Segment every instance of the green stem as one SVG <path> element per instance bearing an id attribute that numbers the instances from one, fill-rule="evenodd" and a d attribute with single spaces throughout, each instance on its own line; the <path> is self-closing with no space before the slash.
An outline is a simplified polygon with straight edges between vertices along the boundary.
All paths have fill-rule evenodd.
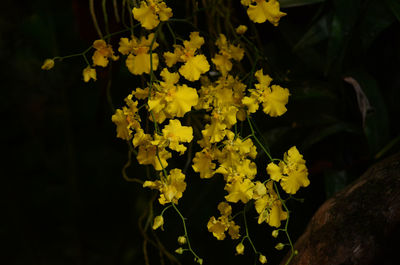
<path id="1" fill-rule="evenodd" d="M 185 218 L 184 217 L 176 206 L 172 201 L 171 203 L 175 210 L 181 218 L 184 230 L 184 234 L 187 241 L 188 249 L 193 255 L 197 260 L 202 260 L 193 250 L 191 246 L 187 230 Z"/>
<path id="2" fill-rule="evenodd" d="M 259 140 L 256 136 L 255 133 L 252 123 L 248 115 L 247 116 L 247 120 L 251 130 L 251 134 L 252 136 L 258 144 L 266 154 L 270 160 L 271 161 L 273 161 L 273 159 L 267 150 L 264 146 Z"/>
<path id="3" fill-rule="evenodd" d="M 288 229 L 290 214 L 288 207 L 287 207 L 285 202 L 281 197 L 277 186 L 275 182 L 274 183 L 274 188 L 277 195 L 282 204 L 282 205 L 287 213 L 287 217 L 284 229 L 279 229 L 283 231 L 284 231 L 290 246 L 291 250 L 291 252 L 290 256 L 286 262 L 285 265 L 288 265 L 292 259 L 294 257 L 295 253 L 294 247 L 289 234 Z"/>

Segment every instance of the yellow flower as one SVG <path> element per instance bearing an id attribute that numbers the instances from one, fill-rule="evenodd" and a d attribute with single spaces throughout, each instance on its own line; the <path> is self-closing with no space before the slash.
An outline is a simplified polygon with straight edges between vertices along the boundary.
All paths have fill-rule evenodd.
<path id="1" fill-rule="evenodd" d="M 159 171 L 168 166 L 167 159 L 171 158 L 172 157 L 171 153 L 166 150 L 164 149 L 166 148 L 159 148 L 155 145 L 150 142 L 152 141 L 147 140 L 140 144 L 138 150 L 137 159 L 139 163 L 139 164 L 146 165 L 153 165 L 155 169 Z M 157 149 L 158 151 L 158 158 L 157 155 Z"/>
<path id="2" fill-rule="evenodd" d="M 179 143 L 183 142 L 187 142 L 189 143 L 193 138 L 193 130 L 191 127 L 187 126 L 182 126 L 179 120 L 170 120 L 168 125 L 166 125 L 162 131 L 163 135 L 163 138 L 167 141 L 169 148 L 178 152 L 180 152 L 181 156 L 186 150 L 186 147 L 183 145 Z"/>
<path id="3" fill-rule="evenodd" d="M 87 66 L 83 71 L 82 73 L 84 81 L 85 82 L 89 82 L 91 78 L 92 79 L 95 81 L 97 80 L 96 71 L 95 69 L 90 67 L 91 66 Z"/>
<path id="4" fill-rule="evenodd" d="M 255 201 L 255 209 L 259 214 L 258 223 L 260 224 L 265 221 L 269 225 L 272 227 L 280 227 L 282 220 L 287 220 L 287 213 L 282 210 L 282 206 L 281 202 L 279 198 L 273 189 L 273 182 L 271 181 L 265 185 L 266 193 L 260 197 Z"/>
<path id="5" fill-rule="evenodd" d="M 200 178 L 211 178 L 214 174 L 214 170 L 216 166 L 216 164 L 212 162 L 213 158 L 213 156 L 209 150 L 205 149 L 201 151 L 196 153 L 194 158 L 193 159 L 193 163 L 192 167 L 194 171 L 200 173 Z"/>
<path id="6" fill-rule="evenodd" d="M 46 59 L 41 67 L 42 70 L 49 70 L 53 68 L 55 63 L 53 59 Z"/>
<path id="7" fill-rule="evenodd" d="M 221 240 L 225 239 L 225 231 L 228 230 L 229 225 L 228 218 L 226 217 L 222 217 L 218 218 L 218 220 L 213 216 L 212 216 L 207 224 L 207 227 L 208 231 L 212 233 L 215 238 L 216 236 L 217 240 Z"/>
<path id="8" fill-rule="evenodd" d="M 156 216 L 154 219 L 152 229 L 155 230 L 160 227 L 162 227 L 163 223 L 164 225 L 164 220 L 162 215 L 158 215 L 160 216 Z"/>
<path id="9" fill-rule="evenodd" d="M 220 202 L 217 207 L 219 211 L 222 216 L 230 216 L 232 212 L 232 207 L 226 202 Z"/>
<path id="10" fill-rule="evenodd" d="M 138 107 L 137 109 L 138 102 L 132 100 L 133 96 L 133 92 L 125 98 L 126 105 L 121 109 L 117 109 L 115 114 L 112 116 L 112 120 L 117 126 L 117 137 L 125 140 L 129 140 L 133 137 L 131 135 L 133 130 L 137 131 L 140 130 L 140 117 L 138 114 Z"/>
<path id="11" fill-rule="evenodd" d="M 233 202 L 235 203 L 239 201 L 239 200 L 246 204 L 253 196 L 253 191 L 254 183 L 249 179 L 245 179 L 243 180 L 237 180 L 233 182 L 226 185 L 224 189 L 229 193 L 225 198 L 228 202 Z"/>
<path id="12" fill-rule="evenodd" d="M 211 124 L 206 124 L 205 128 L 202 132 L 203 137 L 209 139 L 210 143 L 213 143 L 221 141 L 225 136 L 226 134 L 226 125 L 222 123 L 216 119 L 212 119 L 212 120 Z"/>
<path id="13" fill-rule="evenodd" d="M 117 125 L 117 137 L 125 140 L 129 140 L 131 137 L 131 131 L 130 131 L 128 123 L 127 118 L 124 113 L 121 109 L 117 109 L 115 113 L 112 117 L 112 121 Z"/>
<path id="14" fill-rule="evenodd" d="M 165 60 L 168 67 L 171 67 L 178 62 L 182 62 L 184 63 L 179 69 L 179 73 L 189 81 L 194 81 L 199 80 L 200 76 L 208 71 L 210 67 L 208 62 L 205 56 L 201 54 L 197 54 L 197 50 L 204 44 L 204 38 L 199 36 L 199 32 L 191 32 L 189 41 L 185 40 L 182 45 L 174 45 L 174 52 L 165 52 L 164 55 Z"/>
<path id="15" fill-rule="evenodd" d="M 267 169 L 268 174 L 270 175 L 272 180 L 279 182 L 285 192 L 289 194 L 295 194 L 300 187 L 307 187 L 310 183 L 308 176 L 308 171 L 306 166 L 303 157 L 299 152 L 295 146 L 293 146 L 284 155 L 284 159 L 277 165 L 273 163 L 268 164 Z"/>
<path id="16" fill-rule="evenodd" d="M 268 0 L 268 2 L 265 0 L 241 0 L 242 5 L 248 6 L 247 13 L 250 19 L 254 22 L 259 23 L 263 23 L 267 20 L 275 26 L 278 26 L 280 18 L 287 14 L 280 11 L 279 1 L 275 0 Z"/>
<path id="17" fill-rule="evenodd" d="M 269 75 L 263 75 L 263 69 L 256 71 L 255 76 L 259 83 L 255 85 L 256 89 L 249 89 L 250 93 L 250 97 L 244 97 L 242 100 L 243 105 L 247 106 L 249 113 L 254 113 L 258 108 L 258 104 L 262 103 L 264 112 L 272 117 L 282 116 L 287 110 L 285 105 L 288 103 L 288 99 L 290 94 L 288 89 L 275 85 L 270 86 L 272 79 Z"/>
<path id="18" fill-rule="evenodd" d="M 195 106 L 198 102 L 198 97 L 196 89 L 189 87 L 185 84 L 181 85 L 176 85 L 179 79 L 179 73 L 170 73 L 165 67 L 160 74 L 164 81 L 159 82 L 159 84 L 154 84 L 153 95 L 152 93 L 151 97 L 148 102 L 149 110 L 153 112 L 157 122 L 162 123 L 166 118 L 183 117 L 185 113 L 189 112 L 193 106 Z"/>
<path id="19" fill-rule="evenodd" d="M 243 25 L 239 25 L 236 29 L 236 33 L 239 35 L 240 35 L 244 34 L 247 30 L 248 29 L 247 26 Z"/>
<path id="20" fill-rule="evenodd" d="M 233 59 L 237 61 L 239 61 L 243 58 L 244 54 L 244 50 L 238 46 L 235 46 L 227 42 L 227 40 L 224 34 L 220 34 L 215 44 L 219 49 L 219 53 L 215 55 L 212 61 L 215 65 L 218 71 L 219 71 L 223 74 L 221 75 L 226 75 L 232 68 L 232 64 L 231 59 Z"/>
<path id="21" fill-rule="evenodd" d="M 231 223 L 228 230 L 228 234 L 230 235 L 232 239 L 236 239 L 240 238 L 239 229 L 240 231 L 240 226 L 235 224 L 231 221 Z"/>
<path id="22" fill-rule="evenodd" d="M 239 243 L 236 247 L 236 253 L 239 255 L 243 255 L 244 251 L 244 247 L 243 243 Z"/>
<path id="23" fill-rule="evenodd" d="M 144 73 L 150 74 L 151 70 L 151 67 L 154 72 L 157 68 L 159 63 L 158 55 L 153 51 L 158 47 L 158 43 L 152 39 L 156 38 L 155 37 L 154 33 L 150 33 L 146 39 L 143 35 L 140 39 L 138 39 L 132 35 L 131 41 L 127 38 L 121 38 L 119 43 L 119 47 L 118 51 L 124 55 L 128 55 L 126 61 L 126 65 L 128 69 L 132 74 L 136 75 L 140 75 Z M 150 56 L 150 46 L 152 48 L 152 52 Z"/>
<path id="24" fill-rule="evenodd" d="M 186 189 L 185 176 L 180 169 L 172 169 L 169 174 L 165 179 L 163 176 L 161 180 L 153 181 L 145 181 L 142 187 L 148 187 L 152 189 L 158 189 L 160 192 L 159 203 L 164 204 L 172 202 L 177 204 L 179 199 L 182 197 L 183 193 Z"/>
<path id="25" fill-rule="evenodd" d="M 133 8 L 132 12 L 135 19 L 139 21 L 143 27 L 149 30 L 153 29 L 158 25 L 160 21 L 167 21 L 172 15 L 172 9 L 167 6 L 164 1 L 158 0 L 147 0 L 141 2 L 139 8 Z"/>
<path id="26" fill-rule="evenodd" d="M 240 236 L 239 232 L 240 228 L 240 226 L 236 225 L 234 221 L 229 221 L 230 218 L 231 220 L 232 207 L 226 202 L 220 202 L 218 205 L 218 209 L 221 215 L 217 220 L 213 215 L 210 219 L 207 225 L 209 232 L 212 232 L 215 237 L 219 240 L 223 240 L 225 237 L 225 232 L 228 231 L 228 233 L 231 237 L 233 239 L 238 239 Z"/>
<path id="27" fill-rule="evenodd" d="M 96 50 L 93 55 L 92 58 L 93 62 L 93 66 L 100 66 L 105 67 L 108 65 L 109 59 L 110 58 L 115 61 L 119 59 L 119 57 L 114 55 L 114 53 L 111 45 L 106 43 L 104 40 L 100 39 L 101 40 L 95 40 L 93 44 L 93 48 Z"/>

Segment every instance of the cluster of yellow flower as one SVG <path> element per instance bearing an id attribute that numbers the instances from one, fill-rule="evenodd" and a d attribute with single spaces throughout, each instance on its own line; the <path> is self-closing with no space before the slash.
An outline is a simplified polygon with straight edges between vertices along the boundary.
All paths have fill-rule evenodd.
<path id="1" fill-rule="evenodd" d="M 218 203 L 219 217 L 211 216 L 206 227 L 218 240 L 223 240 L 227 231 L 232 239 L 240 239 L 240 226 L 233 220 L 231 204 L 241 202 L 245 204 L 253 200 L 255 209 L 259 215 L 258 224 L 265 222 L 272 227 L 279 228 L 282 221 L 287 220 L 289 214 L 284 202 L 280 196 L 277 184 L 288 194 L 295 194 L 299 188 L 309 186 L 308 173 L 304 159 L 295 146 L 291 147 L 284 155 L 283 159 L 273 159 L 255 135 L 250 115 L 258 110 L 261 104 L 264 113 L 272 117 L 281 116 L 287 111 L 286 107 L 290 94 L 288 89 L 272 83 L 272 77 L 264 74 L 262 69 L 251 73 L 248 78 L 258 80 L 254 88 L 243 83 L 239 76 L 231 73 L 235 61 L 240 62 L 245 54 L 245 50 L 238 41 L 231 43 L 221 32 L 215 42 L 217 50 L 210 62 L 201 50 L 205 40 L 198 31 L 190 32 L 189 39 L 173 45 L 173 50 L 165 52 L 159 57 L 157 40 L 159 28 L 173 16 L 172 11 L 163 0 L 145 0 L 132 10 L 133 16 L 146 31 L 157 30 L 141 37 L 120 38 L 118 52 L 125 57 L 126 66 L 133 75 L 149 74 L 150 80 L 146 87 L 136 88 L 125 99 L 125 106 L 117 110 L 111 119 L 117 126 L 117 137 L 130 142 L 135 150 L 137 161 L 143 165 L 152 165 L 159 173 L 156 180 L 145 180 L 142 186 L 158 190 L 160 194 L 158 200 L 161 205 L 168 204 L 175 209 L 186 188 L 185 176 L 181 169 L 175 168 L 167 171 L 168 161 L 174 154 L 182 155 L 188 150 L 184 144 L 194 141 L 192 126 L 183 126 L 180 119 L 193 110 L 204 114 L 206 123 L 201 131 L 202 138 L 197 141 L 201 149 L 194 155 L 192 167 L 204 180 L 221 174 L 225 181 L 226 201 Z M 247 12 L 250 19 L 257 23 L 269 22 L 277 26 L 281 17 L 287 14 L 280 11 L 278 0 L 241 0 L 241 4 L 247 7 Z M 92 57 L 93 63 L 83 70 L 83 81 L 96 80 L 96 66 L 106 67 L 110 60 L 118 60 L 110 44 L 101 39 L 93 43 L 94 53 Z M 270 178 L 257 177 L 257 167 L 254 161 L 258 153 L 253 139 L 270 158 L 266 170 Z M 154 131 L 150 132 L 148 126 L 144 130 L 141 125 L 143 114 L 139 112 L 144 107 L 147 111 L 147 118 L 153 122 Z M 236 131 L 238 121 L 245 123 L 247 121 L 252 133 L 246 137 Z M 199 264 L 203 260 L 197 256 L 191 248 L 185 227 L 185 236 L 177 240 L 182 244 L 187 244 Z M 243 254 L 244 250 L 243 240 L 247 239 L 252 243 L 246 228 L 246 234 L 236 248 L 238 254 Z M 163 226 L 164 220 L 162 214 L 154 219 L 153 230 Z M 41 68 L 48 70 L 54 66 L 54 60 L 48 59 Z M 247 28 L 244 24 L 235 28 L 238 35 L 244 34 Z M 260 263 L 266 263 L 266 257 L 257 251 Z M 218 73 L 206 75 L 212 65 Z M 276 238 L 279 230 L 274 230 L 272 235 Z M 185 250 L 180 248 L 176 252 L 181 253 Z M 158 72 L 160 64 L 165 66 Z"/>

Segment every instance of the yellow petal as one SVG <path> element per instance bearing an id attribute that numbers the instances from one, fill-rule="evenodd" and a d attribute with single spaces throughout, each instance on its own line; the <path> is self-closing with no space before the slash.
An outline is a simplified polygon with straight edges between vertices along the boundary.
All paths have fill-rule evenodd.
<path id="1" fill-rule="evenodd" d="M 268 174 L 269 174 L 272 180 L 279 182 L 283 177 L 282 172 L 280 167 L 274 163 L 269 163 L 266 169 Z"/>
<path id="2" fill-rule="evenodd" d="M 144 73 L 145 73 L 149 74 L 151 69 L 150 68 L 150 54 L 145 53 L 145 54 L 142 53 L 137 55 L 129 54 L 126 60 L 126 65 L 128 69 L 132 74 L 136 75 L 140 75 Z M 153 72 L 157 69 L 159 61 L 158 60 L 158 55 L 154 53 L 152 54 Z"/>
<path id="3" fill-rule="evenodd" d="M 253 21 L 257 23 L 262 23 L 266 21 L 267 20 L 273 24 L 274 26 L 278 26 L 279 21 L 281 17 L 286 15 L 286 13 L 280 12 L 279 2 L 276 0 L 270 0 L 267 2 L 264 0 L 262 1 L 258 1 L 257 0 L 256 5 L 250 5 L 247 11 L 249 18 Z"/>
<path id="4" fill-rule="evenodd" d="M 112 117 L 112 122 L 114 122 L 116 124 L 117 128 L 117 137 L 125 140 L 129 140 L 131 137 L 131 133 L 132 133 L 129 129 L 129 124 L 126 117 L 121 109 L 117 109 L 115 113 Z"/>
<path id="5" fill-rule="evenodd" d="M 149 30 L 150 30 L 156 27 L 159 23 L 158 17 L 153 11 L 151 7 L 147 5 L 144 1 L 142 1 L 140 7 L 141 8 L 133 8 L 132 12 L 135 19 L 139 21 L 143 27 Z"/>
<path id="6" fill-rule="evenodd" d="M 198 95 L 196 89 L 189 87 L 185 84 L 183 85 L 178 86 L 174 96 L 173 95 L 172 101 L 168 104 L 167 108 L 167 112 L 173 116 L 182 117 L 184 116 L 184 114 L 190 111 L 192 107 L 196 105 L 198 101 Z"/>
<path id="7" fill-rule="evenodd" d="M 96 71 L 95 69 L 90 67 L 91 66 L 87 66 L 83 71 L 82 73 L 84 81 L 85 82 L 89 82 L 90 79 L 93 79 L 95 81 L 97 80 Z"/>
<path id="8" fill-rule="evenodd" d="M 285 105 L 288 103 L 288 99 L 290 94 L 288 89 L 275 85 L 273 85 L 270 89 L 266 89 L 263 94 L 262 96 L 263 106 L 263 110 L 264 112 L 272 117 L 275 117 L 283 115 L 287 110 Z"/>
<path id="9" fill-rule="evenodd" d="M 209 71 L 210 66 L 205 56 L 203 55 L 197 55 L 193 57 L 190 57 L 184 65 L 180 67 L 179 72 L 180 74 L 190 81 L 194 81 L 199 80 L 201 74 L 203 74 Z"/>

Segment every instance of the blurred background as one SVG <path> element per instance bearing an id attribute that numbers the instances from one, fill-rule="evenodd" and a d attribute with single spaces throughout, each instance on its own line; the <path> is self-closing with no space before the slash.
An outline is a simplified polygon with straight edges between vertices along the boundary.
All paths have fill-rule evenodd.
<path id="1" fill-rule="evenodd" d="M 111 123 L 112 107 L 121 107 L 125 96 L 139 85 L 120 62 L 114 63 L 112 67 L 98 72 L 98 82 L 83 83 L 81 75 L 85 62 L 80 57 L 57 62 L 54 69 L 45 72 L 40 69 L 44 59 L 83 52 L 97 37 L 89 12 L 88 1 L 70 0 L 61 1 L 33 0 L 29 1 L 3 1 L 0 11 L 0 49 L 2 90 L 1 107 L 3 122 L 1 137 L 5 147 L 4 182 L 0 236 L 3 242 L 1 264 L 115 264 L 144 264 L 143 251 L 143 236 L 139 227 L 144 213 L 150 208 L 148 201 L 156 194 L 122 178 L 121 170 L 127 159 L 128 148 L 125 142 L 116 138 L 115 126 Z M 306 159 L 310 174 L 311 185 L 296 195 L 305 202 L 291 201 L 289 207 L 294 211 L 290 229 L 294 240 L 302 234 L 307 223 L 316 210 L 325 200 L 360 176 L 369 166 L 399 150 L 400 78 L 400 3 L 396 0 L 375 1 L 369 0 L 281 0 L 281 9 L 289 15 L 282 18 L 278 28 L 266 23 L 254 27 L 252 32 L 258 32 L 267 61 L 264 69 L 282 86 L 288 87 L 291 93 L 287 113 L 280 118 L 266 119 L 264 113 L 258 113 L 255 118 L 263 139 L 269 146 L 274 157 L 279 157 L 293 145 L 297 146 Z M 217 177 L 206 181 L 200 180 L 197 174 L 190 172 L 187 190 L 179 205 L 188 222 L 189 230 L 193 246 L 204 259 L 206 264 L 247 264 L 255 259 L 248 246 L 245 256 L 234 256 L 234 248 L 237 242 L 227 239 L 221 242 L 214 239 L 205 226 L 209 217 L 216 214 L 216 204 L 223 199 L 223 180 Z M 250 233 L 254 235 L 255 243 L 271 262 L 279 262 L 285 251 L 278 251 L 272 248 L 278 242 L 270 237 L 271 229 L 265 225 L 256 225 L 255 212 L 249 211 L 251 223 Z M 156 232 L 167 249 L 172 252 L 177 248 L 176 238 L 183 233 L 180 220 L 173 211 L 166 211 L 165 231 Z M 238 14 L 235 18 L 241 24 L 251 24 L 238 0 L 233 6 Z M 133 161 L 128 173 L 144 180 L 146 170 Z M 150 264 L 160 264 L 158 250 L 149 246 Z M 175 10 L 184 9 L 178 0 L 166 2 Z M 191 264 L 192 257 L 188 254 L 178 258 L 184 264 Z M 101 24 L 100 2 L 94 0 Z M 158 214 L 162 208 L 155 204 L 154 212 Z M 110 30 L 118 30 L 118 25 L 110 24 Z M 118 42 L 119 35 L 112 40 Z"/>

